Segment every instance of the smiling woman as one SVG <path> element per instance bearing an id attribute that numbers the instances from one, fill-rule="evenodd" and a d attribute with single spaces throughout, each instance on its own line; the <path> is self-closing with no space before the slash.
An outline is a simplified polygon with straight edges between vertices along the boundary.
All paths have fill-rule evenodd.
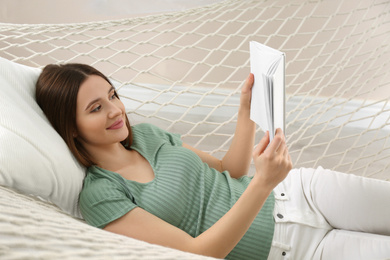
<path id="1" fill-rule="evenodd" d="M 132 134 L 129 121 L 125 115 L 125 109 L 114 88 L 106 76 L 97 70 L 89 66 L 81 64 L 67 64 L 65 65 L 50 65 L 46 66 L 37 82 L 36 95 L 37 102 L 46 113 L 47 117 L 54 128 L 61 136 L 77 159 L 86 167 L 97 164 L 86 148 L 89 144 L 102 145 L 101 141 L 101 137 L 95 138 L 88 133 L 96 133 L 90 129 L 100 129 L 100 134 L 104 133 L 107 138 L 111 138 L 127 146 L 131 144 L 132 140 Z M 119 127 L 122 121 L 127 127 Z M 106 112 L 107 118 L 101 115 Z"/>

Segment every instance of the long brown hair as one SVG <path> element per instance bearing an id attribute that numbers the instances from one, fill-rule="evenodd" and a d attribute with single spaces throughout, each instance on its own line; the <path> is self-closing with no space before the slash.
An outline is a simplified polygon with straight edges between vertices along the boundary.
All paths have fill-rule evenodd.
<path id="1" fill-rule="evenodd" d="M 54 128 L 64 140 L 76 159 L 85 167 L 89 167 L 96 164 L 90 155 L 73 134 L 77 130 L 76 119 L 76 115 L 77 95 L 82 84 L 90 75 L 96 75 L 101 77 L 112 85 L 108 78 L 99 71 L 92 67 L 84 64 L 71 63 L 69 64 L 57 65 L 51 64 L 46 66 L 40 75 L 36 84 L 36 98 L 37 102 Z M 132 132 L 128 118 L 126 116 L 126 123 L 129 133 L 128 137 L 121 142 L 125 147 L 130 147 L 132 140 Z M 119 98 L 116 92 L 115 93 L 116 97 Z"/>

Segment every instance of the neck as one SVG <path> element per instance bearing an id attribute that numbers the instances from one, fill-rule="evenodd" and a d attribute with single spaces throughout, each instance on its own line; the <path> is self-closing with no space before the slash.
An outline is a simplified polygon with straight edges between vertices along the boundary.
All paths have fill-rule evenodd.
<path id="1" fill-rule="evenodd" d="M 116 143 L 111 145 L 102 147 L 85 147 L 97 164 L 100 167 L 107 170 L 114 171 L 114 172 L 123 167 L 126 164 L 130 163 L 129 156 L 131 156 L 131 151 L 126 149 L 121 143 Z"/>

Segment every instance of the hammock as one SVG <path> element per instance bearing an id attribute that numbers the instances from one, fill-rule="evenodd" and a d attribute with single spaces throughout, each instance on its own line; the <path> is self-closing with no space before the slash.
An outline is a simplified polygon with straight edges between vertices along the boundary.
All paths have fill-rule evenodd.
<path id="1" fill-rule="evenodd" d="M 146 122 L 155 124 L 169 131 L 182 134 L 184 141 L 219 158 L 226 152 L 232 139 L 236 122 L 240 90 L 249 70 L 249 41 L 254 40 L 270 46 L 286 53 L 286 138 L 295 168 L 320 166 L 338 171 L 386 180 L 390 180 L 389 168 L 390 164 L 390 63 L 390 2 L 386 0 L 370 1 L 319 1 L 303 0 L 287 1 L 230 0 L 186 11 L 122 20 L 73 24 L 40 24 L 32 25 L 0 24 L 0 56 L 14 62 L 40 68 L 49 63 L 81 62 L 94 66 L 112 79 L 126 107 L 131 124 Z M 0 215 L 1 225 L 15 233 L 18 229 L 6 224 L 23 213 L 10 214 L 12 207 Z M 30 221 L 54 223 L 49 226 L 55 230 L 50 239 L 57 237 L 59 230 L 66 232 L 60 221 L 37 218 Z M 87 256 L 98 246 L 90 244 L 81 250 L 77 242 L 70 241 L 65 247 L 77 246 L 80 250 L 73 256 Z M 6 249 L 18 248 L 19 244 L 9 243 L 4 246 L 0 245 L 0 255 L 5 251 L 13 256 L 28 255 L 28 250 L 14 252 Z M 38 241 L 53 241 L 46 239 L 46 233 L 40 233 L 37 241 L 31 237 L 34 249 L 47 257 L 44 246 Z M 19 196 L 2 187 L 2 194 L 15 198 Z M 27 203 L 35 207 L 44 203 L 32 200 Z M 2 195 L 1 213 L 7 207 Z M 256 142 L 264 134 L 258 128 Z M 110 237 L 114 250 L 116 238 Z"/>

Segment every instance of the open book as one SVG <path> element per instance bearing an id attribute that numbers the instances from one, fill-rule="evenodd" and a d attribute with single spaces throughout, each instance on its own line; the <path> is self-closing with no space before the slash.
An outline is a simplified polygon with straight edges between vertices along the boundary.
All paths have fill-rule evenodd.
<path id="1" fill-rule="evenodd" d="M 252 92 L 250 119 L 254 121 L 264 132 L 269 130 L 270 136 L 270 140 L 272 140 L 275 134 L 276 128 L 281 128 L 285 134 L 285 55 L 284 53 L 254 41 L 250 41 L 250 55 L 251 71 L 254 75 L 254 84 L 252 90 Z"/>

